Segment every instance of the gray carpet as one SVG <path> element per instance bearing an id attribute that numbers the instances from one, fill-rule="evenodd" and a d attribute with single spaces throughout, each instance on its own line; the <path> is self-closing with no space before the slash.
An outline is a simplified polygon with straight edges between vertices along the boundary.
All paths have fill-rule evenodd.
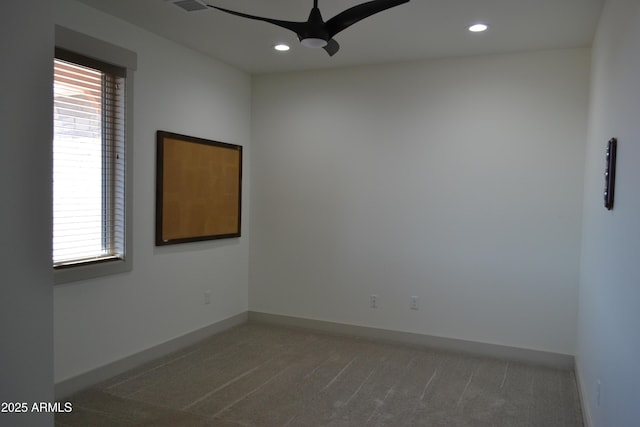
<path id="1" fill-rule="evenodd" d="M 249 323 L 219 334 L 200 343 L 135 369 L 72 397 L 73 412 L 56 414 L 56 426 L 215 426 L 228 427 L 251 426 L 446 426 L 572 427 L 583 426 L 574 372 L 506 361 L 404 346 L 253 323 Z"/>

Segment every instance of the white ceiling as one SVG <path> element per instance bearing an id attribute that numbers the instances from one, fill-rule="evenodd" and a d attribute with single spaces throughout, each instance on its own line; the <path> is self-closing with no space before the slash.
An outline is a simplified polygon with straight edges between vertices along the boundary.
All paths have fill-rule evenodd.
<path id="1" fill-rule="evenodd" d="M 340 51 L 330 58 L 323 49 L 309 49 L 300 45 L 294 33 L 267 23 L 233 16 L 211 8 L 201 11 L 187 12 L 166 0 L 78 0 L 83 3 L 101 10 L 248 72 L 259 73 L 351 66 L 444 57 L 590 46 L 604 0 L 415 0 L 372 16 L 339 33 L 335 38 L 341 45 Z M 254 15 L 290 21 L 306 21 L 314 0 L 205 0 L 210 4 Z M 325 20 L 366 0 L 319 0 L 319 7 Z M 476 34 L 467 31 L 466 27 L 479 20 L 491 26 L 487 32 Z M 272 46 L 281 42 L 291 44 L 291 51 L 283 53 L 275 51 Z"/>

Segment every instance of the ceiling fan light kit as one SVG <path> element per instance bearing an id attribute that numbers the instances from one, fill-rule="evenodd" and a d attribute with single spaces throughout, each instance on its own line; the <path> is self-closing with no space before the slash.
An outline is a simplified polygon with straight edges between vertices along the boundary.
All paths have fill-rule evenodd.
<path id="1" fill-rule="evenodd" d="M 327 41 L 323 39 L 319 38 L 308 37 L 310 38 L 305 38 L 301 40 L 300 40 L 302 45 L 309 48 L 322 48 L 326 46 L 327 45 Z"/>
<path id="2" fill-rule="evenodd" d="M 245 18 L 262 21 L 287 29 L 295 33 L 303 46 L 313 48 L 323 48 L 331 57 L 339 50 L 340 46 L 332 37 L 359 21 L 377 13 L 408 2 L 410 0 L 374 0 L 357 5 L 342 12 L 325 22 L 322 17 L 318 5 L 318 0 L 314 0 L 313 7 L 306 22 L 285 21 L 251 15 L 211 5 L 207 6 L 227 13 Z"/>

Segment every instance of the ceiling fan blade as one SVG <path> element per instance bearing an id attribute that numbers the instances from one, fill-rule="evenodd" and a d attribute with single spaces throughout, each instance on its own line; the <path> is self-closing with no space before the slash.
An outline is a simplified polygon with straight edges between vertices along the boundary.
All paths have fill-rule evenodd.
<path id="1" fill-rule="evenodd" d="M 333 38 L 329 40 L 328 40 L 327 44 L 322 48 L 330 55 L 328 56 L 332 56 L 336 53 L 337 53 L 340 47 L 338 43 Z"/>
<path id="2" fill-rule="evenodd" d="M 299 36 L 304 33 L 306 22 L 296 22 L 279 20 L 268 18 L 260 17 L 239 12 L 234 11 L 219 7 L 210 5 L 207 6 L 227 13 L 245 18 L 267 22 L 275 25 L 292 31 L 299 35 Z"/>
<path id="3" fill-rule="evenodd" d="M 330 19 L 326 23 L 326 28 L 330 37 L 332 37 L 350 26 L 365 18 L 377 13 L 407 2 L 410 0 L 375 0 L 357 5 L 342 12 Z"/>

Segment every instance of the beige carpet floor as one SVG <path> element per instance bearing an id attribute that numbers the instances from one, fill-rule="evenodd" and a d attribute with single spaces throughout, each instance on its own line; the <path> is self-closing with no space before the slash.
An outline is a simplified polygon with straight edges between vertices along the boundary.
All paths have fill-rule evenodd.
<path id="1" fill-rule="evenodd" d="M 56 426 L 190 426 L 215 426 L 228 427 L 251 426 L 354 426 L 577 427 L 583 425 L 574 372 L 507 361 L 406 346 L 255 323 L 247 323 L 109 380 L 72 397 L 73 412 L 56 414 Z"/>

